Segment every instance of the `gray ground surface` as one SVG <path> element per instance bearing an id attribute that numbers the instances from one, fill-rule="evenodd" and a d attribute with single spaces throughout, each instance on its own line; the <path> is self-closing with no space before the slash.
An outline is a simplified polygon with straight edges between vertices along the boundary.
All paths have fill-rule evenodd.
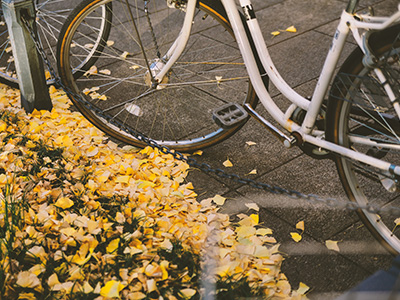
<path id="1" fill-rule="evenodd" d="M 316 205 L 282 196 L 278 196 L 235 183 L 197 170 L 192 170 L 189 175 L 201 199 L 220 194 L 228 199 L 221 211 L 234 215 L 239 212 L 246 212 L 247 208 L 244 203 L 256 202 L 260 208 L 261 222 L 274 231 L 274 236 L 282 244 L 281 249 L 286 258 L 282 267 L 294 289 L 298 287 L 299 281 L 311 286 L 310 299 L 334 299 L 378 270 L 390 267 L 393 258 L 371 235 L 359 220 L 354 212 L 335 209 L 322 205 Z M 329 47 L 341 10 L 346 7 L 347 1 L 329 0 L 282 0 L 254 0 L 253 4 L 271 54 L 276 66 L 286 80 L 303 95 L 310 95 L 322 66 L 325 55 Z M 312 159 L 296 148 L 288 150 L 258 123 L 251 119 L 241 130 L 229 139 L 220 144 L 204 150 L 203 156 L 195 156 L 199 161 L 255 180 L 296 190 L 305 193 L 312 193 L 326 197 L 345 198 L 333 161 Z M 388 14 L 396 8 L 398 1 L 394 0 L 385 1 L 360 1 L 362 7 L 373 5 L 377 14 Z M 289 234 L 295 230 L 295 224 L 299 221 L 305 221 L 305 232 L 301 243 L 294 243 Z M 273 38 L 271 32 L 280 29 L 285 29 L 293 24 L 297 29 L 297 33 L 283 33 Z M 339 241 L 340 252 L 329 251 L 325 246 L 325 240 Z M 275 101 L 283 101 L 282 97 L 276 90 L 272 89 Z M 224 168 L 223 163 L 228 157 L 234 166 L 230 168 Z M 256 175 L 246 175 L 254 169 L 258 170 Z M 353 46 L 350 40 L 345 55 Z M 254 141 L 256 145 L 248 146 L 246 141 Z M 265 116 L 262 107 L 257 107 L 258 111 Z"/>

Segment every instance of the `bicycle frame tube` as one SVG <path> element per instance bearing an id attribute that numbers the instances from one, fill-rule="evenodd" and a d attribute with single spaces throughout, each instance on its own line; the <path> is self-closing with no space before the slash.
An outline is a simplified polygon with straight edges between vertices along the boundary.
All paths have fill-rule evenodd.
<path id="1" fill-rule="evenodd" d="M 298 106 L 305 110 L 308 110 L 310 101 L 301 96 L 292 89 L 281 76 L 274 65 L 267 48 L 258 22 L 253 11 L 251 13 L 252 7 L 250 0 L 240 0 L 240 4 L 245 12 L 247 21 L 247 24 L 258 53 L 263 66 L 267 73 L 270 79 L 277 88 L 277 89 L 281 91 L 283 95 Z M 250 51 L 245 53 L 251 53 Z"/>
<path id="2" fill-rule="evenodd" d="M 240 50 L 248 73 L 252 84 L 260 101 L 274 119 L 282 126 L 286 128 L 290 132 L 299 130 L 300 126 L 286 118 L 284 114 L 275 103 L 268 92 L 260 76 L 255 58 L 243 24 L 235 3 L 233 0 L 221 0 L 227 14 L 232 27 Z M 299 106 L 305 109 L 308 109 L 309 101 L 294 92 L 290 94 L 299 102 Z M 270 71 L 270 67 L 273 70 L 273 66 L 268 65 L 265 69 L 270 76 L 269 73 L 278 74 L 276 70 Z M 284 85 L 283 79 L 273 76 L 275 80 L 280 82 Z M 255 43 L 262 43 L 254 38 L 253 38 Z M 289 92 L 292 89 L 282 89 Z M 265 44 L 264 39 L 261 37 L 261 41 Z M 262 59 L 262 56 L 265 52 L 258 56 Z M 278 88 L 282 88 L 280 85 Z"/>
<path id="3" fill-rule="evenodd" d="M 349 28 L 347 24 L 346 18 L 349 14 L 347 12 L 343 12 L 338 26 L 336 31 L 330 48 L 323 67 L 312 97 L 311 102 L 310 109 L 308 110 L 302 125 L 302 132 L 307 134 L 311 133 L 320 110 L 322 103 L 327 92 L 339 59 L 342 52 L 349 32 Z"/>

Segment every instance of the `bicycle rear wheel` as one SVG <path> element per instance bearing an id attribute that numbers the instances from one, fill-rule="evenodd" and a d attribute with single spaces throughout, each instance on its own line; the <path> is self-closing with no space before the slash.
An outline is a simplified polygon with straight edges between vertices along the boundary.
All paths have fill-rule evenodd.
<path id="1" fill-rule="evenodd" d="M 44 49 L 48 59 L 52 66 L 56 67 L 56 50 L 58 38 L 63 24 L 75 6 L 76 7 L 82 0 L 71 0 L 67 1 L 61 0 L 35 0 L 36 18 L 37 31 L 40 45 Z M 18 89 L 18 80 L 13 56 L 10 43 L 8 29 L 4 19 L 2 8 L 0 6 L 0 82 Z M 98 41 L 106 39 L 109 31 L 109 22 L 103 22 L 101 29 L 98 34 Z M 83 67 L 88 69 L 94 63 L 89 54 L 86 60 L 86 65 Z M 103 8 L 103 12 L 104 20 L 108 20 L 111 15 Z M 54 84 L 54 78 L 50 78 L 49 73 L 47 83 Z M 101 43 L 98 43 L 94 46 L 98 46 L 101 52 Z"/>
<path id="2" fill-rule="evenodd" d="M 330 96 L 327 113 L 327 139 L 331 141 L 365 154 L 379 158 L 396 165 L 400 164 L 400 122 L 386 91 L 376 75 L 374 69 L 365 67 L 362 62 L 363 55 L 358 48 L 349 57 L 343 65 L 333 84 Z M 400 188 L 398 178 L 392 175 L 343 157 L 336 157 L 337 169 L 344 188 L 350 200 L 354 201 L 361 205 L 372 205 L 383 209 L 378 213 L 363 209 L 356 210 L 360 217 L 370 231 L 390 252 L 396 255 L 400 253 L 400 230 L 396 224 L 400 224 L 399 211 L 394 212 L 392 207 L 400 208 Z M 400 97 L 400 27 L 396 26 L 382 32 L 378 32 L 371 36 L 369 42 L 378 60 L 378 65 L 397 97 Z"/>
<path id="3" fill-rule="evenodd" d="M 223 140 L 239 129 L 242 124 L 228 129 L 224 129 L 215 124 L 212 118 L 212 111 L 228 102 L 249 103 L 254 106 L 257 101 L 249 80 L 229 23 L 222 5 L 217 1 L 199 1 L 188 44 L 184 52 L 158 87 L 152 86 L 150 74 L 166 63 L 165 55 L 179 34 L 185 14 L 183 7 L 179 7 L 181 2 L 168 1 L 178 6 L 170 8 L 165 0 L 137 1 L 129 1 L 129 6 L 123 1 L 99 0 L 82 2 L 80 10 L 74 10 L 63 27 L 58 44 L 59 61 L 58 66 L 63 84 L 72 92 L 69 96 L 85 117 L 106 133 L 124 142 L 141 147 L 147 145 L 136 139 L 133 132 L 141 133 L 162 145 L 181 151 L 192 151 L 212 145 Z M 85 57 L 92 44 L 91 28 L 102 19 L 97 10 L 100 6 L 113 2 L 111 31 L 103 50 L 95 52 L 96 64 L 89 70 L 81 70 L 81 57 Z M 73 72 L 83 74 L 78 78 L 73 76 Z M 83 104 L 82 99 L 90 105 Z M 136 25 L 139 35 L 135 32 Z"/>

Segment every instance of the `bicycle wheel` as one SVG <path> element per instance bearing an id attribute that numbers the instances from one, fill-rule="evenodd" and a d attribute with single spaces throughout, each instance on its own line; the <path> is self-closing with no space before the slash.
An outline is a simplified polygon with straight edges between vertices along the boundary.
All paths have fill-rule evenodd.
<path id="1" fill-rule="evenodd" d="M 335 79 L 331 90 L 327 113 L 327 128 L 326 137 L 330 141 L 383 160 L 398 165 L 400 161 L 400 128 L 399 117 L 396 113 L 383 86 L 378 79 L 374 69 L 365 67 L 362 62 L 363 54 L 357 49 L 347 59 Z M 400 254 L 400 231 L 397 225 L 400 221 L 398 214 L 394 213 L 392 207 L 400 207 L 400 186 L 396 177 L 363 164 L 343 157 L 336 157 L 336 164 L 342 184 L 350 200 L 354 201 L 361 205 L 372 205 L 383 209 L 377 214 L 366 209 L 358 209 L 357 211 L 362 220 L 375 237 L 393 254 Z M 368 41 L 378 61 L 378 65 L 397 97 L 400 97 L 400 62 L 400 27 L 396 26 L 379 33 L 374 33 Z"/>
<path id="2" fill-rule="evenodd" d="M 52 66 L 56 67 L 56 48 L 59 34 L 63 24 L 74 7 L 79 4 L 82 0 L 72 0 L 68 1 L 60 0 L 35 0 L 36 18 L 37 31 L 40 45 L 45 51 L 48 59 Z M 0 82 L 18 89 L 18 81 L 7 26 L 5 22 L 2 9 L 0 7 Z M 105 22 L 102 25 L 98 40 L 106 39 L 109 27 L 109 23 Z M 84 67 L 88 68 L 95 62 L 88 57 Z M 103 8 L 104 21 L 108 19 L 111 15 Z M 48 77 L 47 84 L 54 84 L 54 78 Z M 95 45 L 101 50 L 101 42 Z"/>
<path id="3" fill-rule="evenodd" d="M 132 132 L 136 132 L 154 140 L 160 144 L 181 151 L 192 151 L 212 145 L 223 140 L 239 129 L 240 125 L 225 130 L 212 121 L 212 111 L 228 102 L 256 104 L 257 100 L 251 86 L 239 51 L 222 5 L 216 1 L 199 1 L 195 16 L 190 38 L 182 55 L 159 85 L 153 87 L 150 75 L 167 62 L 165 55 L 179 34 L 185 14 L 183 7 L 179 7 L 179 1 L 170 1 L 170 7 L 166 0 L 130 1 L 128 7 L 126 1 L 96 0 L 83 2 L 80 10 L 74 10 L 63 27 L 58 44 L 58 67 L 63 84 L 72 92 L 69 96 L 85 117 L 106 133 L 126 143 L 142 147 L 146 144 L 136 139 Z M 95 55 L 97 62 L 90 70 L 81 70 L 81 58 L 86 56 L 93 43 L 91 28 L 102 19 L 98 11 L 99 7 L 111 2 L 113 6 L 110 35 L 102 51 L 97 51 Z M 73 77 L 74 71 L 84 75 L 79 78 Z M 83 105 L 82 99 L 91 105 Z M 140 35 L 136 34 L 135 27 Z"/>

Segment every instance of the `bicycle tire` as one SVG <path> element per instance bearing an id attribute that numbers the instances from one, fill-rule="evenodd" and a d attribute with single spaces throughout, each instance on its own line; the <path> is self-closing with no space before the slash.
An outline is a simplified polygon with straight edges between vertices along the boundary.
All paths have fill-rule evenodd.
<path id="1" fill-rule="evenodd" d="M 56 48 L 59 34 L 61 30 L 62 26 L 74 7 L 80 4 L 81 0 L 72 0 L 68 1 L 58 0 L 35 0 L 34 3 L 36 11 L 36 26 L 38 35 L 39 43 L 44 50 L 51 65 L 56 67 Z M 14 88 L 18 88 L 20 84 L 18 80 L 10 43 L 7 24 L 5 23 L 2 8 L 0 8 L 0 82 L 8 85 Z M 107 36 L 109 28 L 108 22 L 104 26 L 102 31 L 99 35 L 103 39 Z M 54 78 L 51 78 L 47 73 L 47 85 L 54 84 Z M 95 62 L 89 58 L 87 60 L 86 68 L 90 68 L 90 64 Z M 101 45 L 99 45 L 99 51 L 101 51 Z M 46 65 L 44 70 L 47 70 Z"/>
<path id="2" fill-rule="evenodd" d="M 333 83 L 329 98 L 326 123 L 326 138 L 330 141 L 398 165 L 400 156 L 400 151 L 394 148 L 400 144 L 400 131 L 399 120 L 385 91 L 375 75 L 374 69 L 363 66 L 363 53 L 357 48 L 345 61 Z M 390 206 L 399 207 L 399 187 L 397 179 L 393 176 L 343 157 L 336 156 L 335 160 L 339 176 L 345 191 L 350 200 L 362 205 L 372 205 L 380 208 Z M 381 69 L 389 80 L 391 86 L 399 93 L 400 66 L 399 62 L 400 54 L 400 26 L 396 25 L 383 31 L 374 33 L 369 39 L 369 43 Z M 390 252 L 395 255 L 400 254 L 400 233 L 397 229 L 398 217 L 389 210 L 377 213 L 358 208 L 357 212 L 360 218 L 376 239 Z M 356 138 L 367 138 L 371 141 L 380 143 L 380 148 L 360 142 Z"/>
<path id="3" fill-rule="evenodd" d="M 58 45 L 58 68 L 63 85 L 72 92 L 68 94 L 72 101 L 85 117 L 104 132 L 120 141 L 140 147 L 147 146 L 144 142 L 138 140 L 121 127 L 138 132 L 164 146 L 181 151 L 190 152 L 213 145 L 226 139 L 239 129 L 244 123 L 225 129 L 215 124 L 212 118 L 212 110 L 229 102 L 235 102 L 241 105 L 246 102 L 255 107 L 258 100 L 250 83 L 238 48 L 221 2 L 208 0 L 199 1 L 191 34 L 187 47 L 164 81 L 156 88 L 152 89 L 145 61 L 137 41 L 129 11 L 132 12 L 138 30 L 144 32 L 140 37 L 147 54 L 148 64 L 164 63 L 161 59 L 179 33 L 184 15 L 182 9 L 168 8 L 165 0 L 149 0 L 148 15 L 146 15 L 144 6 L 136 7 L 132 2 L 128 8 L 125 1 L 109 0 L 82 1 L 81 11 L 74 10 L 62 28 Z M 69 47 L 78 42 L 75 37 L 89 21 L 89 17 L 94 17 L 98 6 L 113 2 L 113 22 L 111 26 L 110 39 L 98 56 L 96 65 L 97 69 L 85 74 L 78 79 L 73 76 L 74 71 L 79 64 L 76 60 L 82 47 Z M 91 103 L 91 107 L 84 105 L 81 98 Z M 131 30 L 126 32 L 129 25 Z M 94 111 L 101 111 L 100 115 Z M 82 39 L 81 45 L 85 43 Z"/>

